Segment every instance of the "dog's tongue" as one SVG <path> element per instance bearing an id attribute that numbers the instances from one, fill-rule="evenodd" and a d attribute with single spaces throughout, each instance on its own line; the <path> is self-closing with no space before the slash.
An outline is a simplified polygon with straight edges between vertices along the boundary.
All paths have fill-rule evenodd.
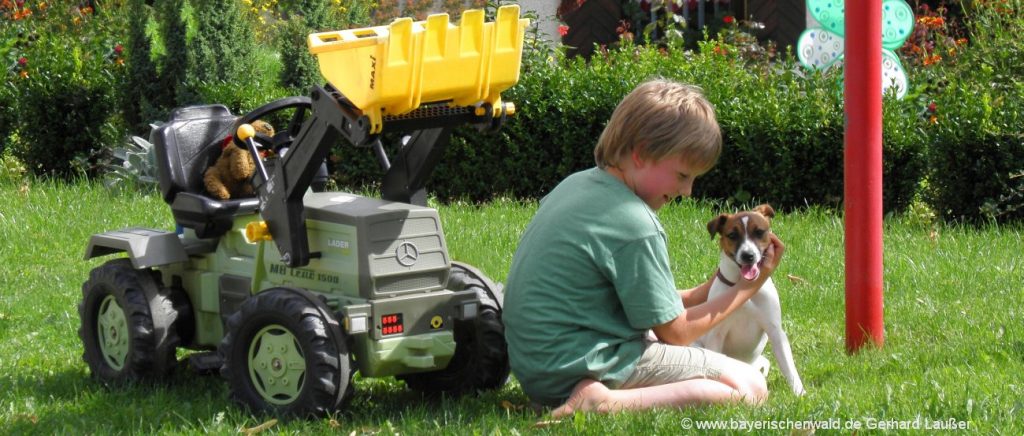
<path id="1" fill-rule="evenodd" d="M 754 280 L 758 277 L 759 273 L 759 268 L 757 264 L 753 264 L 751 265 L 745 265 L 741 266 L 741 274 L 744 279 L 749 280 Z"/>

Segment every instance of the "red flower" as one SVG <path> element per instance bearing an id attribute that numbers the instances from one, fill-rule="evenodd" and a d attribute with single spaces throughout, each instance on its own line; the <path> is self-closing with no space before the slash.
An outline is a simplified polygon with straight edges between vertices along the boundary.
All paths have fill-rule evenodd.
<path id="1" fill-rule="evenodd" d="M 23 56 L 24 57 L 20 57 L 17 62 L 20 67 L 23 67 L 27 65 L 28 61 L 28 59 L 27 58 Z"/>
<path id="2" fill-rule="evenodd" d="M 558 26 L 558 31 L 560 35 L 560 36 L 564 37 L 568 34 L 569 28 L 570 27 L 565 25 L 562 25 Z"/>
<path id="3" fill-rule="evenodd" d="M 723 22 L 726 24 L 731 24 L 735 22 L 735 18 L 732 16 L 730 15 L 728 15 L 723 18 Z"/>
<path id="4" fill-rule="evenodd" d="M 928 112 L 934 114 L 936 111 L 937 113 L 937 106 L 935 102 L 931 102 L 927 107 Z"/>
<path id="5" fill-rule="evenodd" d="M 122 44 L 116 44 L 114 48 L 114 52 L 119 55 L 121 55 L 123 51 L 123 47 Z"/>

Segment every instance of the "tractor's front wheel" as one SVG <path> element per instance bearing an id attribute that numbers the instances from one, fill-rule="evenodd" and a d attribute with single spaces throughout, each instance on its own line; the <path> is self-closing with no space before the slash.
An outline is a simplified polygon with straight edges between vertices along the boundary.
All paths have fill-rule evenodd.
<path id="1" fill-rule="evenodd" d="M 108 262 L 92 270 L 89 279 L 82 286 L 83 298 L 78 307 L 80 318 L 79 335 L 84 347 L 83 359 L 88 365 L 93 376 L 107 384 L 120 384 L 134 381 L 163 379 L 171 374 L 176 365 L 175 349 L 180 341 L 174 324 L 179 315 L 167 293 L 163 292 L 152 270 L 136 270 L 127 259 L 116 259 Z"/>
<path id="2" fill-rule="evenodd" d="M 469 265 L 453 261 L 448 288 L 455 290 L 475 290 L 481 303 L 477 316 L 471 320 L 457 321 L 454 326 L 456 345 L 455 353 L 446 368 L 441 370 L 400 376 L 410 389 L 427 393 L 446 393 L 456 395 L 500 388 L 507 381 L 510 370 L 503 324 L 501 319 L 503 299 L 502 290 L 481 272 Z"/>
<path id="3" fill-rule="evenodd" d="M 219 349 L 223 362 L 221 373 L 228 381 L 232 399 L 256 411 L 274 414 L 298 416 L 320 416 L 338 409 L 350 390 L 352 372 L 349 357 L 342 332 L 330 311 L 310 293 L 298 289 L 274 288 L 260 293 L 248 299 L 228 321 L 227 333 Z"/>

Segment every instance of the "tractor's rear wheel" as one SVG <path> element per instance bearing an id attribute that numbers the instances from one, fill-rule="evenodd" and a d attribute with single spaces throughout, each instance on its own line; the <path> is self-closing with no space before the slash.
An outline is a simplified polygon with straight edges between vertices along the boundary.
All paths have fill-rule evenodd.
<path id="1" fill-rule="evenodd" d="M 331 312 L 310 293 L 298 289 L 274 288 L 260 293 L 246 300 L 228 322 L 227 332 L 219 349 L 223 363 L 220 374 L 228 380 L 232 398 L 254 411 L 293 416 L 320 416 L 338 409 L 351 390 L 351 364 L 341 329 Z"/>
<path id="2" fill-rule="evenodd" d="M 93 376 L 107 384 L 120 384 L 134 381 L 163 379 L 170 375 L 176 366 L 175 350 L 179 342 L 175 324 L 179 314 L 167 293 L 163 291 L 152 270 L 136 270 L 127 259 L 117 259 L 106 263 L 92 270 L 89 279 L 82 286 L 83 298 L 78 307 L 81 323 L 78 332 L 84 348 L 83 359 L 88 365 Z"/>
<path id="3" fill-rule="evenodd" d="M 454 329 L 456 344 L 455 353 L 446 368 L 441 370 L 400 376 L 410 389 L 427 393 L 444 393 L 456 395 L 500 388 L 507 381 L 510 370 L 502 320 L 501 320 L 503 297 L 501 289 L 477 269 L 465 264 L 453 262 L 448 287 L 453 290 L 475 290 L 481 302 L 477 316 L 473 319 L 455 322 Z"/>

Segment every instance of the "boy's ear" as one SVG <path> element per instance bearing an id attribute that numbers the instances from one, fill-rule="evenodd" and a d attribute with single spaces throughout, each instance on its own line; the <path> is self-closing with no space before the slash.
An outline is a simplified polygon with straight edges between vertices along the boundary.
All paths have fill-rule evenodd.
<path id="1" fill-rule="evenodd" d="M 647 160 L 643 157 L 646 151 L 646 143 L 639 143 L 634 146 L 630 152 L 630 157 L 635 168 L 641 168 L 646 161 Z"/>
<path id="2" fill-rule="evenodd" d="M 768 218 L 774 218 L 775 214 L 774 209 L 770 205 L 766 203 L 755 207 L 753 210 L 763 215 Z"/>
<path id="3" fill-rule="evenodd" d="M 715 234 L 717 234 L 721 228 L 726 222 L 729 216 L 728 214 L 720 214 L 719 216 L 709 221 L 707 225 L 707 229 L 712 239 L 714 238 Z"/>

